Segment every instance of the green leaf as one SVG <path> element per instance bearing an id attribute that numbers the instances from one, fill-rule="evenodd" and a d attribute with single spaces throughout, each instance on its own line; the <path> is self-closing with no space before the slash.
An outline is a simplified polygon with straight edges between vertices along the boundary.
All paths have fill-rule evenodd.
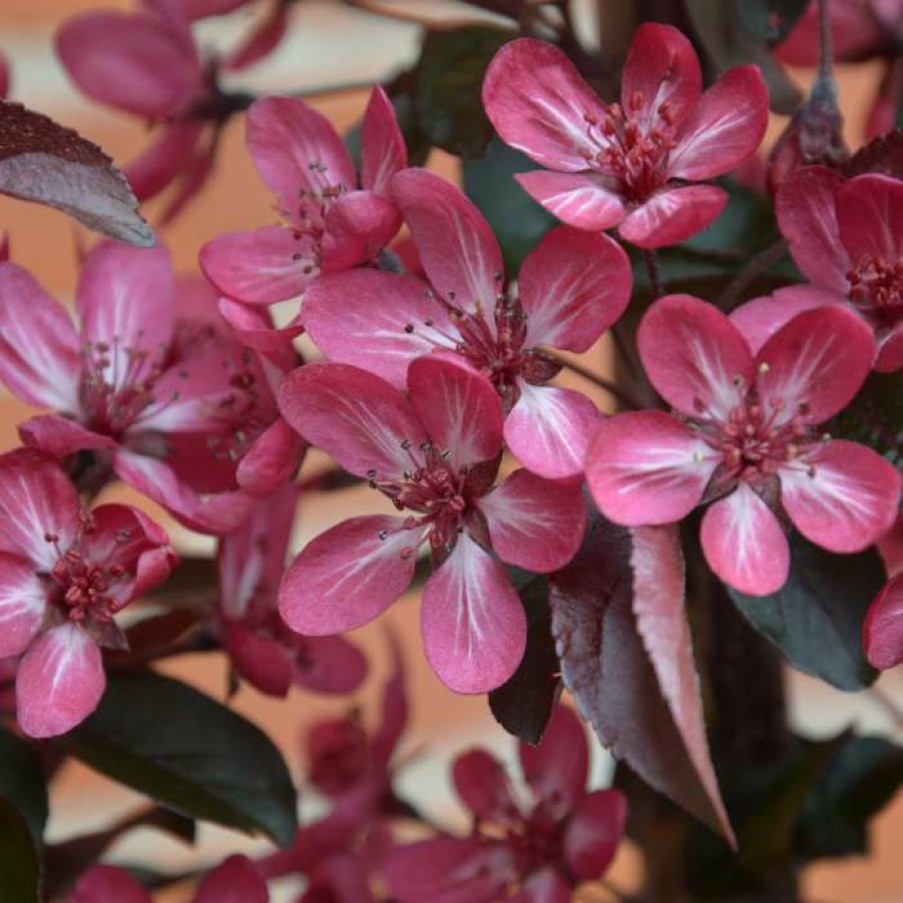
<path id="1" fill-rule="evenodd" d="M 79 727 L 58 741 L 76 756 L 104 774 L 187 816 L 247 831 L 262 831 L 282 846 L 290 843 L 297 828 L 296 795 L 288 770 L 278 750 L 262 731 L 239 715 L 184 683 L 150 672 L 113 675 L 98 710 Z"/>
<path id="2" fill-rule="evenodd" d="M 413 98 L 418 123 L 432 143 L 453 154 L 464 156 L 478 156 L 484 151 L 492 136 L 492 128 L 482 106 L 481 95 L 482 81 L 489 62 L 500 47 L 515 35 L 509 30 L 475 25 L 427 33 L 415 72 Z"/>
<path id="3" fill-rule="evenodd" d="M 548 579 L 543 574 L 535 577 L 518 590 L 526 611 L 528 620 L 527 643 L 523 659 L 515 672 L 504 685 L 489 693 L 488 699 L 491 712 L 500 725 L 513 736 L 528 743 L 539 743 L 560 694 L 561 686 L 560 667 L 551 630 L 551 622 L 548 604 Z"/>
<path id="4" fill-rule="evenodd" d="M 13 804 L 0 796 L 0 903 L 37 903 L 40 899 L 40 867 L 38 854 L 28 822 Z"/>
<path id="5" fill-rule="evenodd" d="M 851 736 L 833 758 L 819 781 L 806 798 L 798 819 L 794 844 L 795 852 L 804 860 L 862 854 L 868 851 L 867 824 L 893 797 L 903 781 L 903 748 L 883 738 Z"/>
<path id="6" fill-rule="evenodd" d="M 0 729 L 0 797 L 4 798 L 18 810 L 28 826 L 35 844 L 40 848 L 48 812 L 47 793 L 43 769 L 40 758 L 34 748 L 28 743 L 4 729 Z"/>
<path id="7" fill-rule="evenodd" d="M 514 179 L 514 174 L 536 169 L 536 165 L 525 156 L 506 145 L 497 136 L 492 139 L 483 157 L 462 160 L 463 187 L 466 193 L 481 211 L 497 238 L 502 250 L 509 279 L 517 274 L 523 259 L 555 224 L 556 220 L 528 195 Z"/>
<path id="8" fill-rule="evenodd" d="M 824 550 L 795 533 L 790 537 L 791 563 L 789 580 L 778 593 L 763 597 L 748 596 L 728 587 L 729 593 L 750 623 L 778 646 L 791 664 L 799 670 L 819 677 L 841 690 L 860 690 L 873 682 L 878 673 L 867 663 L 862 650 L 861 637 L 862 624 L 867 609 L 886 579 L 880 557 L 873 548 L 854 555 L 838 555 Z"/>

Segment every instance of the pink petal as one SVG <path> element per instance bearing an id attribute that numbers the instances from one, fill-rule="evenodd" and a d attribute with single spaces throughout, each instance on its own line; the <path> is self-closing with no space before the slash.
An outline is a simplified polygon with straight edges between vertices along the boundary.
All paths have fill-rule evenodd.
<path id="1" fill-rule="evenodd" d="M 384 863 L 383 872 L 392 897 L 404 903 L 495 903 L 516 876 L 515 855 L 504 842 L 476 837 L 460 839 L 448 837 L 439 837 L 392 849 Z"/>
<path id="2" fill-rule="evenodd" d="M 586 478 L 591 492 L 601 511 L 616 523 L 634 526 L 672 523 L 683 518 L 698 504 L 721 457 L 678 420 L 663 412 L 645 411 L 618 415 L 601 423 L 587 454 Z"/>
<path id="3" fill-rule="evenodd" d="M 361 176 L 362 187 L 381 194 L 387 194 L 391 177 L 398 171 L 405 168 L 407 164 L 407 153 L 404 140 L 399 127 L 393 105 L 382 87 L 376 86 L 373 90 L 365 113 L 362 127 L 361 144 L 362 167 Z"/>
<path id="4" fill-rule="evenodd" d="M 263 694 L 284 698 L 292 684 L 292 663 L 289 649 L 270 635 L 259 633 L 235 622 L 225 621 L 223 628 L 223 644 L 231 665 L 239 675 Z"/>
<path id="5" fill-rule="evenodd" d="M 893 465 L 875 451 L 863 445 L 843 440 L 834 440 L 826 443 L 815 453 L 797 463 L 791 462 L 780 469 L 782 503 L 790 518 L 803 535 L 811 541 L 831 551 L 843 553 L 858 552 L 874 542 L 893 525 L 898 509 L 902 476 Z"/>
<path id="6" fill-rule="evenodd" d="M 241 71 L 264 59 L 277 49 L 287 32 L 290 20 L 290 7 L 283 4 L 275 4 L 247 37 L 239 45 L 234 48 L 222 62 L 222 68 L 231 71 Z"/>
<path id="7" fill-rule="evenodd" d="M 774 293 L 753 299 L 739 306 L 730 313 L 730 320 L 740 331 L 754 355 L 759 353 L 767 340 L 799 313 L 843 300 L 837 295 L 809 284 L 792 285 L 777 289 Z"/>
<path id="8" fill-rule="evenodd" d="M 852 262 L 856 263 L 862 258 L 877 257 L 891 263 L 899 262 L 903 256 L 903 184 L 898 179 L 875 173 L 869 173 L 840 184 L 835 194 L 836 212 L 840 239 Z"/>
<path id="9" fill-rule="evenodd" d="M 776 517 L 768 507 L 746 483 L 740 483 L 736 490 L 710 506 L 704 515 L 701 528 L 701 541 L 708 565 L 723 581 L 741 592 L 756 596 L 767 595 L 778 591 L 785 583 L 789 573 L 790 555 L 786 537 Z"/>
<path id="10" fill-rule="evenodd" d="M 298 358 L 292 343 L 293 339 L 304 332 L 304 327 L 300 321 L 300 315 L 296 315 L 286 326 L 279 328 L 273 327 L 272 318 L 266 315 L 265 309 L 246 304 L 224 297 L 219 299 L 218 308 L 221 317 L 231 328 L 233 334 L 240 343 L 278 362 L 286 370 L 292 369 Z"/>
<path id="11" fill-rule="evenodd" d="M 299 466 L 305 443 L 283 419 L 279 418 L 270 426 L 261 433 L 239 462 L 236 472 L 236 479 L 240 487 L 257 496 L 265 496 L 292 479 Z"/>
<path id="12" fill-rule="evenodd" d="M 464 752 L 455 758 L 453 768 L 453 778 L 456 791 L 460 799 L 476 818 L 489 820 L 503 825 L 515 822 L 519 817 L 519 809 L 514 799 L 505 767 L 488 751 L 477 748 Z"/>
<path id="13" fill-rule="evenodd" d="M 554 868 L 547 866 L 538 871 L 531 874 L 525 880 L 518 893 L 507 899 L 507 903 L 570 903 L 574 898 L 571 889 L 559 873 Z"/>
<path id="14" fill-rule="evenodd" d="M 298 368 L 286 377 L 279 392 L 279 407 L 286 421 L 312 444 L 327 451 L 345 470 L 362 477 L 374 470 L 381 479 L 398 477 L 411 467 L 411 454 L 417 455 L 426 435 L 411 406 L 398 390 L 379 377 L 358 368 L 342 364 L 314 363 Z"/>
<path id="15" fill-rule="evenodd" d="M 886 670 L 903 662 L 903 572 L 887 582 L 870 607 L 863 626 L 863 646 L 867 659 L 872 666 L 880 670 Z"/>
<path id="16" fill-rule="evenodd" d="M 309 237 L 299 236 L 289 228 L 278 226 L 267 226 L 252 232 L 237 232 L 224 234 L 206 243 L 201 250 L 199 260 L 205 275 L 220 291 L 233 298 L 249 304 L 270 304 L 298 296 L 318 273 L 319 269 Z"/>
<path id="17" fill-rule="evenodd" d="M 279 591 L 279 606 L 284 620 L 296 632 L 311 636 L 337 634 L 363 625 L 377 617 L 397 599 L 413 578 L 416 555 L 407 550 L 416 548 L 424 530 L 407 530 L 403 528 L 404 518 L 375 515 L 349 519 L 321 534 L 305 546 L 286 572 Z"/>
<path id="18" fill-rule="evenodd" d="M 41 572 L 50 573 L 58 557 L 55 547 L 44 538 L 48 535 L 56 535 L 60 549 L 65 550 L 72 545 L 79 527 L 80 500 L 74 486 L 51 457 L 38 451 L 29 449 L 18 449 L 0 456 L 0 550 L 22 556 L 34 564 Z"/>
<path id="19" fill-rule="evenodd" d="M 564 837 L 565 858 L 570 870 L 579 880 L 593 880 L 602 876 L 612 862 L 625 832 L 628 810 L 627 799 L 620 790 L 608 789 L 587 794 L 579 804 L 568 823 Z"/>
<path id="20" fill-rule="evenodd" d="M 3 262 L 0 266 L 0 379 L 18 398 L 37 407 L 51 407 L 72 413 L 78 410 L 78 382 L 81 368 L 80 343 L 68 314 L 27 271 L 13 264 Z"/>
<path id="21" fill-rule="evenodd" d="M 605 187 L 590 173 L 564 173 L 539 170 L 515 175 L 515 179 L 527 193 L 547 210 L 563 222 L 580 229 L 592 231 L 608 229 L 619 224 L 627 214 L 621 199 L 616 193 Z"/>
<path id="22" fill-rule="evenodd" d="M 493 386 L 486 378 L 454 359 L 435 357 L 418 358 L 409 366 L 407 383 L 411 403 L 435 448 L 449 454 L 449 462 L 457 469 L 497 458 L 502 449 L 503 419 L 501 403 Z"/>
<path id="23" fill-rule="evenodd" d="M 86 449 L 104 449 L 115 450 L 119 446 L 113 439 L 84 428 L 77 423 L 67 418 L 56 415 L 39 415 L 20 425 L 19 434 L 24 445 L 49 453 L 58 458 Z"/>
<path id="24" fill-rule="evenodd" d="M 165 462 L 148 456 L 122 450 L 116 456 L 114 468 L 118 476 L 126 483 L 165 507 L 183 524 L 196 531 L 217 535 L 231 532 L 238 527 L 247 516 L 255 500 L 253 495 L 243 491 L 225 491 L 207 496 L 203 496 L 181 481 L 171 466 Z"/>
<path id="25" fill-rule="evenodd" d="M 48 602 L 48 588 L 41 580 L 35 570 L 35 566 L 18 556 L 0 552 L 0 659 L 22 655 L 40 629 Z"/>
<path id="26" fill-rule="evenodd" d="M 729 198 L 722 189 L 705 185 L 694 185 L 686 187 L 674 188 L 654 195 L 628 215 L 618 227 L 618 235 L 624 240 L 643 248 L 655 248 L 680 243 L 707 227 L 720 215 Z"/>
<path id="27" fill-rule="evenodd" d="M 857 315 L 845 307 L 834 304 L 800 313 L 771 337 L 756 356 L 757 384 L 763 405 L 775 409 L 775 423 L 787 422 L 795 416 L 808 423 L 821 423 L 840 411 L 853 399 L 870 371 L 874 353 L 874 343 L 871 331 Z"/>
<path id="28" fill-rule="evenodd" d="M 358 689 L 367 673 L 367 659 L 356 646 L 339 636 L 322 636 L 308 637 L 296 636 L 294 643 L 293 679 L 297 685 L 317 693 L 348 693 Z"/>
<path id="29" fill-rule="evenodd" d="M 165 119 L 184 107 L 193 96 L 202 90 L 203 73 L 195 50 L 186 46 L 178 34 L 159 18 L 145 15 L 128 15 L 111 12 L 90 12 L 65 22 L 57 35 L 57 51 L 70 76 L 80 89 L 96 100 L 149 119 Z"/>
<path id="30" fill-rule="evenodd" d="M 125 869 L 107 865 L 94 865 L 82 875 L 68 899 L 68 903 L 152 903 L 151 895 Z"/>
<path id="31" fill-rule="evenodd" d="M 502 291 L 504 270 L 501 252 L 492 231 L 475 205 L 455 187 L 437 175 L 422 169 L 407 169 L 392 178 L 392 193 L 412 233 L 422 265 L 436 291 L 455 306 L 473 313 L 479 304 L 490 320 L 498 294 Z"/>
<path id="32" fill-rule="evenodd" d="M 551 479 L 559 479 L 577 476 L 583 472 L 588 447 L 602 416 L 587 397 L 576 391 L 549 386 L 536 386 L 520 383 L 520 397 L 505 420 L 504 435 L 510 449 L 528 470 Z"/>
<path id="33" fill-rule="evenodd" d="M 835 196 L 844 179 L 835 171 L 822 166 L 802 168 L 779 187 L 775 200 L 775 210 L 781 232 L 787 240 L 793 258 L 806 277 L 817 286 L 846 296 L 849 287 L 846 277 L 851 261 L 841 242 L 835 206 Z"/>
<path id="34" fill-rule="evenodd" d="M 175 282 L 169 254 L 162 244 L 150 249 L 129 247 L 114 242 L 104 242 L 91 250 L 84 260 L 76 294 L 76 305 L 82 321 L 82 341 L 96 346 L 88 352 L 93 361 L 102 356 L 109 359 L 109 366 L 103 371 L 104 379 L 117 389 L 130 387 L 157 369 L 172 337 L 175 311 Z M 109 350 L 102 353 L 97 346 L 107 346 Z M 146 356 L 137 358 L 136 352 Z"/>
<path id="35" fill-rule="evenodd" d="M 626 254 L 618 244 L 606 236 L 561 227 L 549 232 L 523 262 L 518 279 L 519 297 L 527 317 L 526 347 L 546 345 L 575 352 L 585 352 L 624 312 L 630 297 L 632 282 L 630 264 Z"/>
<path id="36" fill-rule="evenodd" d="M 247 113 L 247 144 L 258 170 L 266 183 L 276 195 L 280 206 L 287 216 L 296 216 L 300 190 L 321 194 L 323 190 L 339 187 L 349 190 L 356 188 L 356 176 L 348 153 L 339 135 L 327 119 L 300 100 L 286 97 L 269 96 L 255 102 Z"/>
<path id="37" fill-rule="evenodd" d="M 879 19 L 875 14 L 878 8 L 878 2 L 862 3 L 851 3 L 844 2 L 830 4 L 830 30 L 836 60 L 856 60 L 874 53 L 884 40 Z M 799 66 L 816 66 L 819 58 L 819 21 L 818 4 L 812 1 L 787 37 L 775 50 L 776 55 L 782 62 Z"/>
<path id="38" fill-rule="evenodd" d="M 137 198 L 143 201 L 155 196 L 172 184 L 185 169 L 205 128 L 203 121 L 185 120 L 170 121 L 158 134 L 157 139 L 126 167 L 125 174 Z"/>
<path id="39" fill-rule="evenodd" d="M 524 37 L 508 43 L 500 49 L 487 69 L 483 84 L 482 99 L 488 117 L 503 140 L 547 168 L 565 172 L 577 172 L 588 168 L 588 160 L 595 158 L 601 148 L 588 136 L 587 117 L 596 122 L 605 117 L 606 109 L 565 54 L 549 43 Z"/>
<path id="40" fill-rule="evenodd" d="M 748 65 L 731 68 L 721 76 L 715 84 L 705 92 L 680 131 L 675 149 L 669 155 L 667 169 L 668 177 L 696 181 L 705 180 L 731 171 L 754 154 L 763 138 L 768 124 L 768 91 L 758 66 Z"/>
<path id="41" fill-rule="evenodd" d="M 30 737 L 41 738 L 56 736 L 68 732 L 92 713 L 99 703 L 105 687 L 105 678 L 100 650 L 94 640 L 74 624 L 67 622 L 43 633 L 29 648 L 19 665 L 16 678 L 17 720 L 22 731 Z"/>
<path id="42" fill-rule="evenodd" d="M 645 132 L 667 118 L 659 114 L 662 104 L 667 104 L 670 119 L 680 126 L 699 100 L 702 87 L 702 75 L 698 58 L 689 40 L 674 27 L 653 23 L 645 23 L 638 28 L 634 34 L 623 70 L 621 91 L 622 107 L 641 123 Z"/>
<path id="43" fill-rule="evenodd" d="M 545 817 L 556 822 L 561 820 L 574 809 L 586 795 L 586 784 L 589 771 L 589 748 L 583 723 L 572 710 L 560 703 L 555 709 L 540 743 L 534 747 L 522 742 L 518 743 L 518 753 L 523 775 Z"/>
<path id="44" fill-rule="evenodd" d="M 243 855 L 232 855 L 219 866 L 205 875 L 199 885 L 193 903 L 268 903 L 269 897 L 267 885 L 251 861 Z"/>
<path id="45" fill-rule="evenodd" d="M 526 642 L 526 618 L 519 598 L 509 581 L 504 566 L 485 551 L 464 532 L 459 538 L 451 554 L 427 581 L 422 595 L 421 622 L 426 657 L 442 681 L 454 691 L 464 693 L 483 693 L 500 686 L 513 674 L 523 655 Z"/>
<path id="46" fill-rule="evenodd" d="M 415 359 L 441 347 L 452 349 L 460 336 L 443 307 L 431 298 L 426 284 L 411 277 L 364 269 L 317 278 L 305 294 L 302 319 L 311 338 L 328 358 L 339 363 L 351 363 L 377 374 L 400 388 L 404 388 L 409 364 Z"/>
<path id="47" fill-rule="evenodd" d="M 671 295 L 658 299 L 648 310 L 640 324 L 637 341 L 644 367 L 654 387 L 670 405 L 689 417 L 724 422 L 732 410 L 741 403 L 752 384 L 755 373 L 753 359 L 745 340 L 726 315 L 710 304 L 688 295 Z"/>
<path id="48" fill-rule="evenodd" d="M 873 368 L 878 372 L 885 373 L 891 373 L 903 368 L 903 322 L 900 322 L 893 331 L 878 342 L 877 357 Z"/>
<path id="49" fill-rule="evenodd" d="M 536 572 L 547 573 L 560 569 L 576 554 L 586 530 L 586 509 L 579 483 L 550 481 L 521 468 L 476 503 L 486 518 L 493 549 L 504 561 Z"/>
<path id="50" fill-rule="evenodd" d="M 402 224 L 401 216 L 393 201 L 372 191 L 359 190 L 345 193 L 330 205 L 325 222 L 325 231 L 322 241 L 322 272 L 335 272 L 375 260 L 380 250 L 392 240 Z"/>

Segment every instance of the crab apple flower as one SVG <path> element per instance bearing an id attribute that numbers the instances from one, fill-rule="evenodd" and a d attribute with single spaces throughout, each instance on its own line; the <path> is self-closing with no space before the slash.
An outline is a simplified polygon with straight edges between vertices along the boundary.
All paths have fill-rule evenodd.
<path id="1" fill-rule="evenodd" d="M 847 180 L 829 168 L 818 166 L 804 168 L 780 187 L 775 201 L 779 226 L 789 245 L 792 256 L 810 283 L 778 289 L 773 295 L 753 299 L 732 314 L 756 350 L 776 330 L 800 312 L 826 304 L 839 304 L 856 312 L 875 333 L 874 370 L 891 373 L 903 367 L 903 182 L 878 174 L 866 174 Z"/>
<path id="2" fill-rule="evenodd" d="M 268 903 L 269 895 L 266 883 L 250 860 L 242 855 L 233 855 L 205 875 L 199 884 L 191 903 Z M 68 903 L 153 903 L 151 893 L 139 883 L 126 869 L 108 865 L 95 865 L 82 875 L 68 899 Z"/>
<path id="3" fill-rule="evenodd" d="M 413 359 L 435 350 L 453 352 L 490 380 L 500 395 L 506 416 L 504 434 L 508 446 L 528 469 L 547 478 L 573 477 L 582 473 L 586 448 L 599 416 L 594 404 L 580 392 L 546 385 L 561 365 L 540 349 L 542 345 L 583 353 L 622 315 L 630 296 L 631 274 L 627 255 L 611 238 L 564 227 L 551 231 L 522 263 L 517 292 L 505 285 L 501 250 L 487 223 L 475 206 L 452 185 L 426 170 L 409 169 L 393 177 L 392 192 L 411 230 L 429 284 L 405 275 L 365 269 L 320 277 L 306 294 L 301 317 L 310 336 L 331 360 L 362 366 L 403 388 L 408 366 Z"/>
<path id="4" fill-rule="evenodd" d="M 702 501 L 712 501 L 702 520 L 701 543 L 710 568 L 726 583 L 751 596 L 774 593 L 787 581 L 790 549 L 782 525 L 784 514 L 807 539 L 835 553 L 861 551 L 888 530 L 896 515 L 902 476 L 887 460 L 866 446 L 825 436 L 817 427 L 849 404 L 868 374 L 873 346 L 868 327 L 852 313 L 837 304 L 803 312 L 775 332 L 754 355 L 743 334 L 728 317 L 704 301 L 683 294 L 660 298 L 645 315 L 638 333 L 638 347 L 649 379 L 676 414 L 653 411 L 620 414 L 601 424 L 588 454 L 587 481 L 602 512 L 615 522 L 631 527 L 678 522 Z"/>
<path id="5" fill-rule="evenodd" d="M 406 165 L 406 148 L 390 100 L 379 86 L 373 91 L 363 120 L 360 185 L 345 143 L 327 119 L 300 100 L 284 97 L 266 97 L 252 104 L 247 116 L 247 143 L 258 172 L 275 195 L 285 226 L 267 226 L 252 232 L 228 233 L 205 244 L 199 262 L 210 280 L 227 296 L 249 304 L 270 304 L 298 296 L 319 274 L 347 269 L 372 260 L 397 232 L 402 220 L 388 194 L 389 177 Z"/>
<path id="6" fill-rule="evenodd" d="M 123 505 L 103 505 L 90 512 L 82 507 L 75 488 L 51 456 L 29 449 L 19 449 L 0 456 L 0 626 L 0 658 L 19 657 L 16 676 L 16 715 L 21 731 L 32 737 L 48 737 L 65 733 L 86 718 L 97 706 L 106 684 L 99 647 L 120 648 L 125 640 L 112 617 L 137 596 L 164 581 L 176 559 L 161 528 L 135 508 Z"/>
<path id="7" fill-rule="evenodd" d="M 523 608 L 500 560 L 541 573 L 561 568 L 576 553 L 585 530 L 586 512 L 578 485 L 551 482 L 521 469 L 493 488 L 502 449 L 502 407 L 494 388 L 486 379 L 459 361 L 428 356 L 414 361 L 408 369 L 408 399 L 385 380 L 359 368 L 337 363 L 308 364 L 286 377 L 278 401 L 286 420 L 312 444 L 325 450 L 348 472 L 368 479 L 402 514 L 355 517 L 334 527 L 307 544 L 290 567 L 280 589 L 280 609 L 288 625 L 304 635 L 336 634 L 372 621 L 402 593 L 413 578 L 418 548 L 428 545 L 434 569 L 423 590 L 421 618 L 426 657 L 440 678 L 456 692 L 480 693 L 501 685 L 516 669 L 525 649 L 526 625 Z"/>
<path id="8" fill-rule="evenodd" d="M 85 94 L 97 101 L 159 125 L 154 143 L 126 167 L 126 175 L 137 197 L 142 201 L 160 194 L 171 185 L 179 185 L 164 213 L 164 221 L 172 219 L 203 185 L 211 171 L 222 124 L 237 108 L 231 98 L 218 89 L 216 65 L 202 60 L 185 15 L 178 5 L 166 0 L 153 0 L 140 12 L 91 11 L 64 22 L 56 37 L 57 54 L 70 77 Z"/>
<path id="9" fill-rule="evenodd" d="M 559 704 L 538 747 L 518 744 L 521 771 L 533 801 L 528 808 L 518 802 L 504 767 L 490 752 L 476 748 L 457 757 L 452 773 L 458 795 L 474 816 L 475 834 L 465 839 L 446 837 L 422 841 L 392 850 L 385 867 L 385 878 L 392 894 L 402 903 L 492 903 L 503 900 L 519 903 L 566 903 L 572 899 L 572 888 L 582 882 L 600 878 L 610 865 L 625 830 L 627 801 L 619 790 L 587 791 L 589 751 L 583 724 L 569 709 Z"/>
<path id="10" fill-rule="evenodd" d="M 854 62 L 876 57 L 882 60 L 883 70 L 879 88 L 866 122 L 866 137 L 870 140 L 892 130 L 903 96 L 903 55 L 900 50 L 903 39 L 903 0 L 832 0 L 828 7 L 833 54 L 835 61 Z M 819 8 L 818 0 L 813 0 L 785 40 L 775 50 L 776 57 L 791 65 L 815 67 L 820 61 Z"/>
<path id="11" fill-rule="evenodd" d="M 145 250 L 107 243 L 98 245 L 85 257 L 75 299 L 82 326 L 78 333 L 67 312 L 23 268 L 0 263 L 0 379 L 26 403 L 60 412 L 34 417 L 19 428 L 25 442 L 62 458 L 87 450 L 93 454 L 69 459 L 83 471 L 89 458 L 95 475 L 79 474 L 100 484 L 114 471 L 118 477 L 161 504 L 190 527 L 211 533 L 232 531 L 243 520 L 255 498 L 292 476 L 300 444 L 279 415 L 271 387 L 283 375 L 268 361 L 241 347 L 224 329 L 214 326 L 215 297 L 196 291 L 179 293 L 165 248 Z"/>
<path id="12" fill-rule="evenodd" d="M 701 66 L 690 42 L 672 26 L 646 23 L 636 30 L 623 71 L 620 103 L 606 104 L 593 92 L 564 53 L 548 43 L 525 37 L 501 47 L 487 70 L 483 86 L 483 101 L 488 117 L 503 140 L 546 168 L 516 176 L 523 188 L 556 217 L 577 228 L 594 231 L 618 227 L 620 238 L 645 249 L 678 243 L 708 226 L 724 209 L 727 193 L 713 186 L 691 184 L 730 172 L 755 152 L 765 133 L 769 100 L 761 74 L 755 66 L 736 67 L 726 72 L 711 89 L 702 94 Z"/>
<path id="13" fill-rule="evenodd" d="M 269 695 L 285 696 L 293 683 L 316 692 L 335 693 L 350 692 L 357 688 L 366 674 L 366 660 L 357 648 L 341 637 L 304 637 L 288 629 L 278 613 L 277 592 L 285 567 L 286 554 L 297 507 L 300 490 L 296 484 L 286 483 L 269 496 L 256 502 L 244 523 L 235 531 L 219 540 L 218 563 L 220 593 L 219 610 L 225 648 L 235 669 L 260 691 Z"/>
<path id="14" fill-rule="evenodd" d="M 11 79 L 10 66 L 7 58 L 4 54 L 0 53 L 0 99 L 4 99 L 9 95 Z"/>
<path id="15" fill-rule="evenodd" d="M 903 662 L 903 514 L 900 514 L 892 530 L 877 543 L 890 578 L 870 607 L 863 626 L 863 647 L 867 658 L 871 665 L 880 670 L 886 670 Z"/>

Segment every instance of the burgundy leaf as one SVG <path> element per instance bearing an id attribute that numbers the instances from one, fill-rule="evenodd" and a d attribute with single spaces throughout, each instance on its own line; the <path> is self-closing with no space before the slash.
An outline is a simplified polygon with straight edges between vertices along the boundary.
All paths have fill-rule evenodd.
<path id="1" fill-rule="evenodd" d="M 137 211 L 138 203 L 127 181 L 111 159 L 96 145 L 46 116 L 28 109 L 18 103 L 0 102 L 0 192 L 21 199 L 35 201 L 59 209 L 91 229 L 129 244 L 146 247 L 154 244 L 154 233 Z"/>
<path id="2" fill-rule="evenodd" d="M 557 643 L 563 679 L 604 746 L 634 769 L 646 782 L 736 844 L 724 810 L 709 753 L 688 628 L 683 613 L 683 563 L 675 535 L 658 527 L 629 532 L 600 518 L 593 523 L 582 548 L 571 564 L 554 576 L 550 594 L 553 633 Z"/>
<path id="3" fill-rule="evenodd" d="M 878 173 L 897 178 L 903 178 L 903 129 L 897 129 L 874 139 L 862 147 L 847 161 L 839 169 L 845 177 L 850 178 L 867 173 Z"/>

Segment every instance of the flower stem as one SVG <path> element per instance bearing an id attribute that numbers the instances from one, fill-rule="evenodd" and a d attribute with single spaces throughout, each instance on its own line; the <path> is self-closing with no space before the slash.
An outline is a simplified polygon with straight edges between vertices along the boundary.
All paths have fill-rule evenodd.
<path id="1" fill-rule="evenodd" d="M 644 249 L 643 252 L 650 283 L 653 293 L 654 298 L 658 298 L 665 294 L 658 258 L 656 252 L 652 249 Z"/>
<path id="2" fill-rule="evenodd" d="M 787 247 L 784 239 L 779 239 L 753 256 L 724 289 L 716 300 L 716 306 L 725 311 L 731 311 L 743 298 L 743 294 L 758 278 L 766 273 L 768 269 L 780 260 L 787 253 Z"/>
<path id="3" fill-rule="evenodd" d="M 641 410 L 643 406 L 629 391 L 612 381 L 600 376 L 589 368 L 577 362 L 566 359 L 549 351 L 543 352 L 564 368 L 580 376 L 605 390 L 630 410 Z"/>

